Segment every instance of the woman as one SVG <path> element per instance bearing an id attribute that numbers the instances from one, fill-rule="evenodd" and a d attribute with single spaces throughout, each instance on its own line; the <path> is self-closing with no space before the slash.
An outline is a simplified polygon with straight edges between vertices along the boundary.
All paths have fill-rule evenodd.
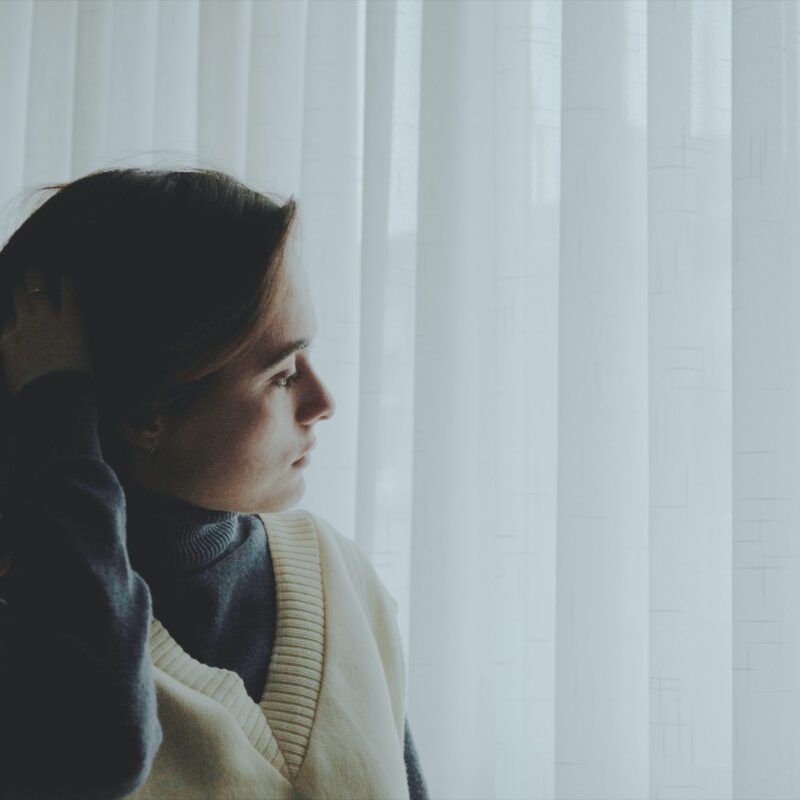
<path id="1" fill-rule="evenodd" d="M 317 514 L 287 507 L 300 500 L 315 425 L 334 414 L 334 401 L 307 356 L 316 327 L 306 278 L 290 247 L 295 202 L 278 205 L 220 172 L 127 169 L 97 172 L 61 186 L 16 230 L 0 254 L 0 344 L 5 382 L 0 411 L 5 449 L 0 551 L 5 557 L 0 589 L 0 792 L 2 798 L 287 798 L 426 797 L 405 710 L 405 683 L 395 604 L 362 551 Z"/>

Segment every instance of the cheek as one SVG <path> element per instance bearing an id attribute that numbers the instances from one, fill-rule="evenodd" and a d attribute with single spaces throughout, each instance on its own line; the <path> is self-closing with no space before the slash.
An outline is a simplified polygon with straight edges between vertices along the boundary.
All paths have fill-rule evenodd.
<path id="1" fill-rule="evenodd" d="M 203 461 L 215 460 L 228 463 L 245 459 L 255 440 L 261 438 L 270 428 L 270 419 L 265 403 L 257 398 L 239 396 L 235 401 L 231 400 L 209 409 L 183 430 L 184 445 L 195 450 Z"/>
<path id="2" fill-rule="evenodd" d="M 241 404 L 233 410 L 219 427 L 218 436 L 222 444 L 238 454 L 238 460 L 259 463 L 274 460 L 280 460 L 284 445 L 281 439 L 279 421 L 276 415 L 270 412 L 266 400 L 262 399 Z"/>

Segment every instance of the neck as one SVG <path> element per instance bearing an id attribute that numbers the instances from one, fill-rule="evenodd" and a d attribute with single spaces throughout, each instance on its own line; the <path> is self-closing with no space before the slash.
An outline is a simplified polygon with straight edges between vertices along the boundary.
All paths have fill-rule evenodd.
<path id="1" fill-rule="evenodd" d="M 132 565 L 143 575 L 188 572 L 207 566 L 224 553 L 234 539 L 240 515 L 235 512 L 210 509 L 127 479 L 123 484 L 126 500 L 127 545 Z"/>

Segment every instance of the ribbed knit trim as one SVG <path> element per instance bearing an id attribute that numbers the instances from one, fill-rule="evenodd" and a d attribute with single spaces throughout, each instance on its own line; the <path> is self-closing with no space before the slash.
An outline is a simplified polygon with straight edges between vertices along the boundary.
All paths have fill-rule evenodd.
<path id="1" fill-rule="evenodd" d="M 223 668 L 208 666 L 191 657 L 170 635 L 159 621 L 154 618 L 151 623 L 150 646 L 154 666 L 188 687 L 204 694 L 225 706 L 236 720 L 255 749 L 279 770 L 287 780 L 291 780 L 291 776 L 275 739 L 260 707 L 254 703 L 248 694 L 240 676 L 234 672 Z"/>
<path id="2" fill-rule="evenodd" d="M 272 557 L 275 576 L 277 607 L 277 629 L 264 693 L 258 706 L 248 695 L 241 677 L 233 671 L 203 664 L 192 657 L 172 638 L 160 622 L 152 618 L 150 644 L 154 666 L 191 688 L 201 692 L 224 705 L 235 718 L 254 747 L 293 783 L 305 756 L 319 699 L 324 663 L 325 609 L 318 535 L 312 517 L 300 508 L 283 512 L 258 515 L 264 525 Z"/>
<path id="3" fill-rule="evenodd" d="M 266 715 L 294 780 L 305 756 L 319 698 L 324 663 L 325 627 L 324 594 L 318 536 L 313 520 L 307 512 L 299 509 L 278 514 L 259 514 L 268 532 L 275 575 L 277 606 L 276 636 L 264 694 L 260 704 Z"/>

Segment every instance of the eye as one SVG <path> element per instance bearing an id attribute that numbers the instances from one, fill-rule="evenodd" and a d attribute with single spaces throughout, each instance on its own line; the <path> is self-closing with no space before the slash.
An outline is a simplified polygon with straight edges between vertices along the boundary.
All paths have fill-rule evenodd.
<path id="1" fill-rule="evenodd" d="M 275 385 L 282 389 L 286 389 L 301 380 L 302 380 L 303 374 L 297 371 L 285 378 L 278 379 L 275 381 Z"/>
<path id="2" fill-rule="evenodd" d="M 303 379 L 305 373 L 296 371 L 284 378 L 279 378 L 274 381 L 275 385 L 282 389 L 287 389 L 298 382 Z M 306 358 L 309 351 L 313 349 L 313 345 L 310 345 L 302 350 L 303 354 Z"/>

